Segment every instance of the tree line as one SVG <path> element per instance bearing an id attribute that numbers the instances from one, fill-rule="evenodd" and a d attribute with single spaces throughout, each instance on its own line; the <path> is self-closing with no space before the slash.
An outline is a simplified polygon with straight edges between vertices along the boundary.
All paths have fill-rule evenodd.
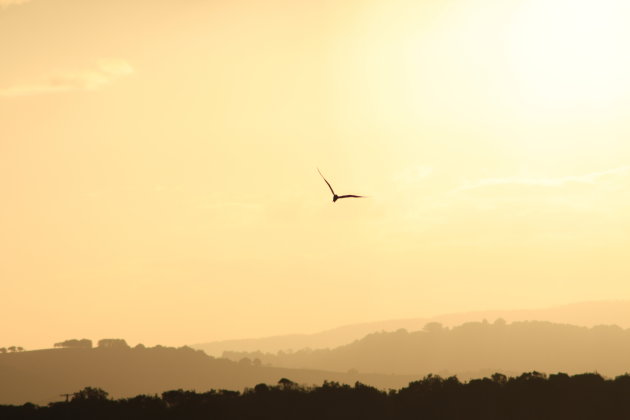
<path id="1" fill-rule="evenodd" d="M 19 346 L 10 346 L 8 347 L 0 347 L 0 354 L 13 353 L 18 352 L 22 352 L 26 350 L 23 347 Z"/>
<path id="2" fill-rule="evenodd" d="M 305 387 L 283 377 L 276 385 L 260 384 L 244 391 L 213 390 L 201 393 L 179 389 L 168 391 L 159 395 L 139 395 L 132 398 L 110 399 L 107 392 L 98 388 L 85 388 L 73 394 L 71 399 L 42 406 L 27 404 L 20 406 L 0 406 L 0 418 L 8 420 L 17 419 L 146 419 L 159 420 L 182 419 L 314 419 L 368 419 L 438 419 L 442 420 L 459 419 L 520 419 L 552 420 L 573 419 L 630 419 L 630 375 L 623 375 L 610 379 L 595 373 L 584 373 L 571 376 L 563 373 L 548 375 L 536 372 L 528 372 L 515 377 L 508 377 L 498 372 L 489 377 L 462 382 L 455 376 L 445 378 L 429 375 L 400 389 L 385 391 L 357 382 L 352 386 L 326 381 L 321 386 Z"/>
<path id="3" fill-rule="evenodd" d="M 93 348 L 93 344 L 92 340 L 83 338 L 85 339 L 70 339 L 60 342 L 54 344 L 54 348 L 86 348 L 90 349 Z M 99 348 L 130 348 L 125 339 L 102 339 L 98 341 L 97 346 Z M 138 345 L 143 347 L 141 344 Z"/>
<path id="4" fill-rule="evenodd" d="M 93 348 L 93 342 L 89 339 L 70 339 L 60 342 L 54 343 L 54 348 Z M 100 339 L 97 344 L 97 348 L 130 348 L 124 339 Z M 8 347 L 0 347 L 0 354 L 13 353 L 26 351 L 22 346 L 10 346 Z"/>

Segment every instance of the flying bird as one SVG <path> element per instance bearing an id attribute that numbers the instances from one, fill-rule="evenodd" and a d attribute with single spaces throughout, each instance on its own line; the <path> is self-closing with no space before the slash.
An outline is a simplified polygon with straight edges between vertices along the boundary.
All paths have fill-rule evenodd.
<path id="1" fill-rule="evenodd" d="M 356 195 L 342 195 L 340 196 L 335 193 L 332 187 L 328 181 L 326 179 L 318 168 L 317 169 L 320 175 L 324 180 L 333 194 L 333 202 L 335 202 L 339 199 L 346 198 L 364 198 L 364 196 Z"/>

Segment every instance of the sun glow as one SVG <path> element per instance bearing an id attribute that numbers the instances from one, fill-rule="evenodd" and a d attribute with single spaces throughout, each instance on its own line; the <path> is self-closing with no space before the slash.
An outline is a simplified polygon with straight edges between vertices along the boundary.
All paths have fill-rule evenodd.
<path id="1" fill-rule="evenodd" d="M 148 344 L 180 345 L 203 341 L 316 331 L 365 320 L 401 318 L 496 307 L 529 307 L 595 299 L 630 298 L 630 193 L 630 29 L 630 3 L 626 0 L 403 0 L 285 1 L 36 1 L 0 0 L 0 40 L 3 62 L 0 72 L 0 278 L 4 299 L 0 308 L 0 329 L 5 344 L 35 348 L 73 337 L 119 337 Z M 338 193 L 356 193 L 370 198 L 331 203 L 331 194 L 315 168 L 321 169 Z"/>
<path id="2" fill-rule="evenodd" d="M 630 11 L 630 4 L 620 0 L 593 1 L 589 0 L 564 0 L 548 1 L 538 0 L 526 3 L 516 12 L 509 39 L 508 53 L 512 63 L 514 75 L 521 87 L 522 94 L 528 99 L 549 107 L 604 106 L 628 93 L 630 85 L 629 80 L 630 61 L 627 49 L 630 32 L 627 24 Z"/>

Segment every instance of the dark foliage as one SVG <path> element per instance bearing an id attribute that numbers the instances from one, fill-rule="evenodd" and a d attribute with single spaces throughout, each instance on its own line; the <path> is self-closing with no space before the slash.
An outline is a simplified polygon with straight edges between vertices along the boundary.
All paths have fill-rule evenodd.
<path id="1" fill-rule="evenodd" d="M 283 377 L 276 386 L 260 384 L 243 392 L 217 390 L 201 393 L 179 389 L 165 392 L 160 396 L 139 395 L 133 398 L 114 400 L 108 399 L 106 391 L 96 388 L 87 388 L 75 393 L 71 401 L 51 403 L 47 407 L 28 404 L 20 406 L 0 406 L 0 418 L 8 420 L 17 419 L 152 419 L 156 420 L 179 419 L 341 419 L 485 419 L 534 419 L 538 420 L 585 419 L 630 419 L 630 376 L 625 375 L 608 380 L 593 372 L 571 376 L 561 373 L 547 376 L 536 371 L 509 378 L 498 373 L 489 378 L 478 379 L 463 383 L 455 377 L 444 378 L 430 375 L 399 390 L 382 391 L 358 382 L 352 386 L 327 381 L 318 387 L 303 387 Z"/>

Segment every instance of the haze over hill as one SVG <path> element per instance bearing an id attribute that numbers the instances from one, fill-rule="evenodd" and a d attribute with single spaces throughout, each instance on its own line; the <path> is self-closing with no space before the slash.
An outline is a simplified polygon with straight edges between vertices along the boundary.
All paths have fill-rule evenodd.
<path id="1" fill-rule="evenodd" d="M 463 380 L 487 376 L 497 372 L 513 375 L 533 371 L 548 373 L 563 372 L 571 374 L 595 372 L 608 376 L 621 375 L 629 371 L 630 330 L 614 326 L 584 327 L 538 321 L 513 322 L 509 324 L 500 319 L 492 323 L 482 322 L 467 323 L 454 327 L 444 327 L 437 323 L 428 323 L 422 331 L 409 332 L 403 329 L 393 332 L 374 333 L 352 343 L 332 349 L 304 350 L 289 353 L 225 352 L 226 358 L 218 359 L 186 346 L 178 349 L 159 346 L 147 349 L 142 344 L 130 349 L 122 340 L 105 340 L 115 347 L 83 348 L 68 348 L 0 353 L 0 404 L 32 402 L 41 403 L 58 400 L 62 394 L 74 392 L 87 386 L 103 388 L 117 398 L 143 394 L 154 394 L 177 388 L 205 391 L 214 388 L 238 390 L 264 382 L 272 384 L 284 377 L 305 385 L 320 384 L 325 380 L 352 384 L 357 381 L 383 389 L 401 387 L 430 373 L 445 376 L 456 375 Z M 74 346 L 91 346 L 90 340 L 67 340 Z"/>
<path id="2" fill-rule="evenodd" d="M 191 347 L 203 350 L 210 355 L 221 356 L 224 351 L 253 352 L 257 351 L 272 352 L 306 349 L 334 348 L 362 338 L 368 334 L 381 331 L 395 331 L 402 328 L 411 331 L 421 330 L 428 322 L 438 322 L 446 326 L 454 326 L 469 322 L 481 321 L 485 318 L 491 322 L 501 317 L 508 322 L 525 321 L 543 321 L 589 327 L 597 325 L 617 325 L 623 328 L 630 328 L 630 301 L 626 300 L 600 301 L 584 302 L 551 307 L 542 309 L 496 310 L 455 313 L 429 317 L 390 320 L 347 325 L 313 334 L 291 334 L 249 339 L 216 341 L 191 345 Z"/>
<path id="3" fill-rule="evenodd" d="M 421 376 L 431 373 L 469 377 L 471 372 L 477 372 L 481 370 L 511 372 L 537 371 L 551 373 L 559 371 L 569 373 L 598 372 L 605 375 L 620 375 L 629 371 L 628 355 L 630 351 L 630 329 L 623 329 L 617 326 L 584 327 L 538 321 L 527 321 L 508 324 L 500 319 L 493 323 L 483 322 L 466 323 L 452 328 L 444 327 L 437 323 L 430 323 L 422 331 L 410 332 L 401 329 L 395 332 L 374 333 L 350 344 L 333 349 L 305 350 L 289 353 L 280 352 L 276 354 L 257 352 L 224 352 L 225 356 L 237 360 L 246 357 L 259 359 L 265 364 L 284 367 L 345 371 L 349 369 L 390 374 L 413 374 Z"/>
<path id="4" fill-rule="evenodd" d="M 620 375 L 629 371 L 628 356 L 630 352 L 630 330 L 614 326 L 583 327 L 539 321 L 527 321 L 508 324 L 500 319 L 493 323 L 483 322 L 473 322 L 450 328 L 442 326 L 438 323 L 430 323 L 421 331 L 410 332 L 401 329 L 395 332 L 374 333 L 350 344 L 332 349 L 304 350 L 289 353 L 235 352 L 224 352 L 225 357 L 237 360 L 246 357 L 259 359 L 265 364 L 282 367 L 318 369 L 341 371 L 356 369 L 361 372 L 374 372 L 388 374 L 413 374 L 421 376 L 431 373 L 469 377 L 471 372 L 487 371 L 522 372 L 529 371 L 578 373 L 595 371 L 607 375 Z"/>

